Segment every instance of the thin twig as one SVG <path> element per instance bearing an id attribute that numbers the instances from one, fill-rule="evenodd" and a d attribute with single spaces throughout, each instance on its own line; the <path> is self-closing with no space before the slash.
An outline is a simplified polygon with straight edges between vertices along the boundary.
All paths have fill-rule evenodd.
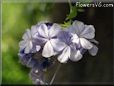
<path id="1" fill-rule="evenodd" d="M 50 82 L 50 86 L 52 84 L 55 79 L 56 76 L 58 71 L 59 71 L 59 70 L 61 66 L 61 64 L 59 64 L 52 78 Z"/>

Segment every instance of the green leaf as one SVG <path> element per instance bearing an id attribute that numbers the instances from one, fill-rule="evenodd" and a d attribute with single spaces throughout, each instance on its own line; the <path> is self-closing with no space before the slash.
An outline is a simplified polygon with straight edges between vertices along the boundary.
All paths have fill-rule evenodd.
<path id="1" fill-rule="evenodd" d="M 73 6 L 70 8 L 70 12 L 68 16 L 67 14 L 66 20 L 72 19 L 73 18 L 77 16 L 77 7 L 76 6 Z"/>

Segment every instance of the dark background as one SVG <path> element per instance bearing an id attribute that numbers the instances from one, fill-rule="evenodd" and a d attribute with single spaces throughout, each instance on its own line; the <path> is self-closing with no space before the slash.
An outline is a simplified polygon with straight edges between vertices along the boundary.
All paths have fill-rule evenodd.
<path id="1" fill-rule="evenodd" d="M 84 23 L 89 25 L 90 24 L 94 25 L 96 31 L 96 35 L 95 39 L 99 42 L 98 48 L 99 48 L 98 54 L 97 55 L 93 57 L 87 53 L 85 53 L 84 57 L 83 55 L 83 59 L 78 62 L 70 62 L 66 64 L 64 64 L 60 70 L 62 70 L 62 72 L 58 75 L 57 82 L 55 83 L 74 83 L 81 84 L 85 83 L 90 84 L 98 84 L 113 83 L 113 8 L 100 8 L 96 7 L 98 8 L 84 8 L 84 12 L 80 13 L 78 13 L 77 17 L 74 19 L 79 20 L 84 22 Z M 62 23 L 65 19 L 65 17 L 68 13 L 68 4 L 62 4 L 58 3 L 60 4 L 55 4 L 56 11 L 55 9 L 52 15 L 52 21 L 54 22 L 58 22 Z M 60 79 L 59 75 L 60 77 L 61 75 L 62 81 L 58 79 Z M 64 72 L 66 73 L 63 73 Z"/>

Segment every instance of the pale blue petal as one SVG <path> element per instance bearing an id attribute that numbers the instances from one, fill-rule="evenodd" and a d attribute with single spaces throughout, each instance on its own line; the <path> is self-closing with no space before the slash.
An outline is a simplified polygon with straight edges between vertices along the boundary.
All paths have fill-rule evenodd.
<path id="1" fill-rule="evenodd" d="M 63 53 L 59 55 L 58 60 L 59 61 L 62 63 L 66 63 L 68 60 L 70 56 L 71 50 L 69 46 L 68 46 L 61 52 Z"/>
<path id="2" fill-rule="evenodd" d="M 23 49 L 26 47 L 26 42 L 27 41 L 23 40 L 19 42 L 19 46 L 22 50 Z"/>
<path id="3" fill-rule="evenodd" d="M 84 23 L 79 21 L 75 20 L 72 25 L 69 29 L 69 33 L 70 31 L 71 33 L 79 35 L 84 29 Z"/>
<path id="4" fill-rule="evenodd" d="M 67 45 L 63 42 L 62 42 L 58 39 L 51 39 L 50 41 L 55 51 L 59 52 L 63 50 Z"/>
<path id="5" fill-rule="evenodd" d="M 26 33 L 28 37 L 28 39 L 32 38 L 31 32 L 28 28 Z"/>
<path id="6" fill-rule="evenodd" d="M 93 56 L 95 56 L 96 55 L 98 51 L 98 47 L 96 45 L 92 45 L 94 46 L 89 50 L 89 53 Z"/>
<path id="7" fill-rule="evenodd" d="M 83 31 L 81 32 L 80 37 L 83 37 L 89 39 L 93 39 L 95 36 L 95 30 L 93 26 L 91 25 L 85 25 L 85 27 Z"/>
<path id="8" fill-rule="evenodd" d="M 80 38 L 80 42 L 81 46 L 85 49 L 91 49 L 93 46 L 93 44 L 87 40 L 83 38 Z"/>
<path id="9" fill-rule="evenodd" d="M 44 45 L 47 41 L 48 43 L 49 39 L 42 37 L 38 36 L 37 38 L 37 40 L 38 38 L 37 43 L 39 43 L 39 45 Z"/>
<path id="10" fill-rule="evenodd" d="M 31 27 L 31 33 L 33 38 L 37 38 L 38 34 L 38 31 L 36 26 L 35 25 Z"/>
<path id="11" fill-rule="evenodd" d="M 36 51 L 39 51 L 41 47 L 38 45 L 36 45 Z"/>
<path id="12" fill-rule="evenodd" d="M 42 56 L 46 57 L 50 57 L 54 55 L 54 51 L 52 46 L 49 40 L 44 46 L 42 53 Z"/>
<path id="13" fill-rule="evenodd" d="M 48 28 L 45 24 L 41 24 L 38 29 L 39 35 L 45 38 L 48 38 Z"/>
<path id="14" fill-rule="evenodd" d="M 66 31 L 62 31 L 58 34 L 58 38 L 63 42 L 68 45 L 71 44 L 72 40 L 71 39 L 72 35 L 68 32 Z"/>
<path id="15" fill-rule="evenodd" d="M 71 52 L 70 60 L 75 61 L 79 61 L 82 57 L 81 51 L 80 50 L 76 50 Z"/>
<path id="16" fill-rule="evenodd" d="M 61 29 L 60 25 L 59 25 L 55 23 L 55 24 L 52 25 L 49 30 L 49 37 L 54 37 L 58 35 L 58 34 L 61 30 Z"/>
<path id="17" fill-rule="evenodd" d="M 33 46 L 32 42 L 31 41 L 27 43 L 24 53 L 25 51 L 26 54 L 30 52 Z"/>
<path id="18" fill-rule="evenodd" d="M 79 44 L 79 36 L 78 38 L 77 34 L 73 34 L 71 39 L 73 43 Z"/>

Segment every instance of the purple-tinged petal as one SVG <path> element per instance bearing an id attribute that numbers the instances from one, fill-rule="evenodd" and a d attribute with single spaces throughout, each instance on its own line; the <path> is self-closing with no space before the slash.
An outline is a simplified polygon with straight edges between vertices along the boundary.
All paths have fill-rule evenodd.
<path id="1" fill-rule="evenodd" d="M 49 37 L 53 37 L 57 36 L 60 31 L 61 31 L 61 27 L 57 24 L 54 24 L 50 27 L 49 32 Z"/>
<path id="2" fill-rule="evenodd" d="M 63 42 L 68 45 L 72 42 L 71 39 L 72 35 L 68 32 L 66 31 L 62 31 L 58 34 L 58 38 Z"/>
<path id="3" fill-rule="evenodd" d="M 83 37 L 89 39 L 93 39 L 95 36 L 95 30 L 93 26 L 94 25 L 85 25 L 85 26 L 84 30 L 80 33 L 80 37 Z"/>
<path id="4" fill-rule="evenodd" d="M 22 53 L 25 51 L 23 50 L 22 49 L 19 53 L 19 57 L 21 58 L 19 58 L 21 63 L 24 65 L 26 65 L 26 66 L 31 68 L 37 63 L 35 59 L 32 58 L 32 54 L 28 53 L 30 54 L 26 54 Z"/>
<path id="5" fill-rule="evenodd" d="M 99 42 L 97 40 L 93 39 L 89 40 L 94 43 L 99 44 Z"/>
<path id="6" fill-rule="evenodd" d="M 94 46 L 89 50 L 89 53 L 93 56 L 95 56 L 97 54 L 98 50 L 97 46 L 96 45 L 92 45 Z"/>
<path id="7" fill-rule="evenodd" d="M 70 31 L 71 33 L 79 35 L 84 29 L 84 23 L 79 21 L 75 20 L 72 25 L 69 29 L 69 33 Z"/>
<path id="8" fill-rule="evenodd" d="M 58 39 L 51 39 L 50 41 L 55 51 L 59 52 L 64 49 L 67 45 L 63 42 L 62 42 Z"/>

